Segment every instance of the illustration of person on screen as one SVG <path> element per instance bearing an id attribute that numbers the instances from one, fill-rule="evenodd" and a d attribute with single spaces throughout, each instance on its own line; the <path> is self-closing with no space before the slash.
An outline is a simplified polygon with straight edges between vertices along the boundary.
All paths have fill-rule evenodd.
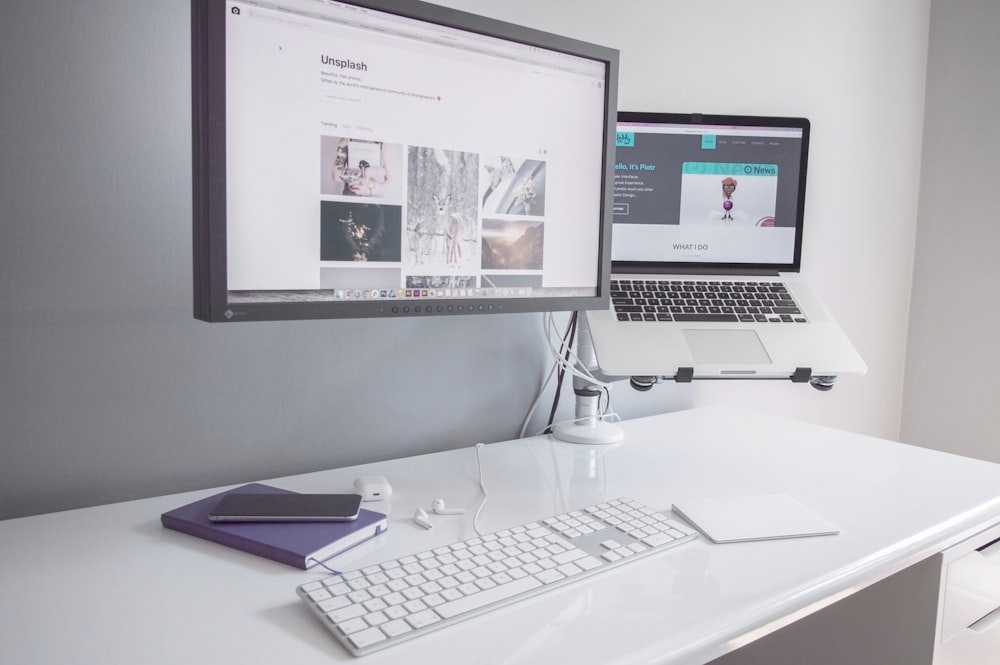
<path id="1" fill-rule="evenodd" d="M 365 141 L 342 138 L 337 146 L 332 175 L 333 182 L 342 183 L 342 194 L 352 196 L 380 196 L 390 177 L 384 143 L 377 141 Z"/>
<path id="2" fill-rule="evenodd" d="M 737 186 L 737 180 L 728 176 L 722 180 L 723 207 L 724 211 L 722 218 L 723 221 L 728 222 L 733 220 L 732 213 L 733 205 L 732 196 Z"/>

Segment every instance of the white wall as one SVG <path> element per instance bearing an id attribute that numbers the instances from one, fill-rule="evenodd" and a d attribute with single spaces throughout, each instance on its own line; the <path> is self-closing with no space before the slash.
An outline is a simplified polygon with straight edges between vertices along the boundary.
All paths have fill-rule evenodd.
<path id="1" fill-rule="evenodd" d="M 1000 59 L 997 29 L 1000 25 L 1000 4 L 993 0 L 934 0 L 932 12 L 919 218 L 901 436 L 904 440 L 944 450 L 1000 462 L 1000 359 L 997 348 L 1000 337 L 1000 312 L 996 290 L 1000 283 L 1000 220 L 996 192 L 1000 179 L 1000 123 L 996 120 L 1000 102 L 1000 83 L 996 69 Z"/>
<path id="2" fill-rule="evenodd" d="M 217 327 L 191 319 L 189 2 L 183 0 L 146 3 L 9 0 L 0 27 L 0 431 L 0 518 L 268 477 L 513 437 L 547 366 L 537 315 L 396 321 L 285 322 Z M 898 432 L 919 166 L 929 0 L 844 0 L 838 3 L 648 0 L 620 3 L 592 0 L 449 0 L 454 6 L 622 49 L 621 108 L 632 109 L 807 115 L 814 123 L 804 262 L 809 276 L 871 367 L 866 377 L 843 379 L 830 394 L 783 382 L 661 386 L 644 395 L 616 385 L 615 406 L 625 418 L 710 402 L 733 402 L 879 436 L 895 437 Z M 882 296 L 869 287 L 878 279 L 888 282 Z"/>
<path id="3" fill-rule="evenodd" d="M 614 404 L 625 417 L 710 402 L 729 402 L 891 439 L 898 436 L 919 179 L 929 0 L 847 0 L 831 4 L 785 0 L 696 2 L 683 0 L 637 0 L 613 5 L 602 1 L 446 0 L 442 4 L 615 47 L 621 51 L 620 108 L 625 110 L 805 115 L 813 122 L 806 212 L 808 224 L 803 253 L 803 270 L 870 366 L 866 377 L 843 377 L 829 394 L 782 382 L 705 383 L 685 386 L 664 385 L 639 395 L 623 384 L 615 387 Z"/>

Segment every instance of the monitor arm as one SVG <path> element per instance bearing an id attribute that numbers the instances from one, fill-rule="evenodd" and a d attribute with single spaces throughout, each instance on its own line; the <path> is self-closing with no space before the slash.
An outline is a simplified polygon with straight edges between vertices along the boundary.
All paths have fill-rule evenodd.
<path id="1" fill-rule="evenodd" d="M 556 439 L 568 442 L 595 445 L 601 445 L 620 442 L 624 439 L 624 433 L 618 425 L 604 420 L 600 412 L 600 399 L 606 388 L 599 382 L 608 383 L 623 380 L 629 377 L 609 376 L 601 371 L 598 365 L 585 313 L 580 311 L 577 324 L 576 347 L 577 364 L 597 381 L 573 373 L 573 389 L 575 397 L 575 419 L 569 422 L 556 424 L 551 432 Z"/>

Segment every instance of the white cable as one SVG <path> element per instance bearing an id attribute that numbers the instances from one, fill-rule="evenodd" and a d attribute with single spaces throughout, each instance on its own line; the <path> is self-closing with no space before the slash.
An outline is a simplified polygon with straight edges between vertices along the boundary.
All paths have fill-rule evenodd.
<path id="1" fill-rule="evenodd" d="M 543 316 L 543 324 L 544 332 L 549 348 L 551 354 L 556 362 L 556 366 L 561 367 L 575 374 L 574 363 L 570 363 L 565 356 L 568 353 L 573 360 L 577 358 L 569 346 L 565 337 L 560 335 L 558 329 L 555 328 L 554 315 L 550 312 L 546 312 Z M 554 331 L 559 341 L 559 349 L 553 343 L 553 333 Z"/>
<path id="2" fill-rule="evenodd" d="M 556 353 L 556 360 L 550 369 L 547 377 L 540 387 L 531 406 L 524 419 L 519 434 L 519 438 L 524 438 L 526 432 L 531 418 L 541 402 L 547 387 L 555 375 L 558 368 L 566 364 L 560 361 L 561 357 Z M 555 325 L 553 321 L 550 325 L 551 313 L 547 312 L 542 315 L 543 331 L 548 345 L 553 352 L 550 328 Z M 565 348 L 565 333 L 561 342 L 561 348 Z"/>
<path id="3" fill-rule="evenodd" d="M 548 375 L 538 391 L 534 400 L 522 423 L 518 438 L 523 438 L 527 429 L 529 422 L 541 401 L 544 394 L 545 390 L 555 374 L 558 364 L 553 364 Z"/>
<path id="4" fill-rule="evenodd" d="M 474 515 L 473 522 L 473 527 L 478 536 L 484 535 L 480 530 L 478 524 L 481 513 L 487 501 L 487 493 L 484 480 L 481 456 L 481 451 L 484 446 L 484 443 L 477 443 L 475 447 L 477 466 L 478 470 L 479 484 L 483 497 Z"/>
<path id="5" fill-rule="evenodd" d="M 584 365 L 573 350 L 568 345 L 564 339 L 560 338 L 560 346 L 557 351 L 552 342 L 552 331 L 555 325 L 553 316 L 551 312 L 547 312 L 544 317 L 546 322 L 546 337 L 549 343 L 550 351 L 559 365 L 565 368 L 570 373 L 594 384 L 602 389 L 607 390 L 611 387 L 611 383 L 599 380 Z M 564 355 L 568 355 L 570 359 L 566 359 Z"/>
<path id="6" fill-rule="evenodd" d="M 560 348 L 566 350 L 571 357 L 571 361 L 567 361 L 560 354 L 557 358 L 561 366 L 565 367 L 571 374 L 589 382 L 604 392 L 607 402 L 601 411 L 602 414 L 607 414 L 610 409 L 610 393 L 611 383 L 596 378 L 574 352 L 570 349 L 566 349 L 565 344 Z M 550 342 L 551 349 L 551 336 L 549 336 Z"/>

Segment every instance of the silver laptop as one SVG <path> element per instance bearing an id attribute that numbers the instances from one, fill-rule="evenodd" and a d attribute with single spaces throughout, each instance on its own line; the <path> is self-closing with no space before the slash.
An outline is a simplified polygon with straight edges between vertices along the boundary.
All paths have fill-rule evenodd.
<path id="1" fill-rule="evenodd" d="M 804 118 L 669 114 L 622 112 L 618 115 L 613 224 L 611 308 L 586 313 L 599 368 L 609 376 L 670 376 L 681 382 L 695 378 L 786 378 L 798 381 L 866 372 L 866 365 L 833 318 L 800 276 L 804 202 L 810 125 Z"/>

